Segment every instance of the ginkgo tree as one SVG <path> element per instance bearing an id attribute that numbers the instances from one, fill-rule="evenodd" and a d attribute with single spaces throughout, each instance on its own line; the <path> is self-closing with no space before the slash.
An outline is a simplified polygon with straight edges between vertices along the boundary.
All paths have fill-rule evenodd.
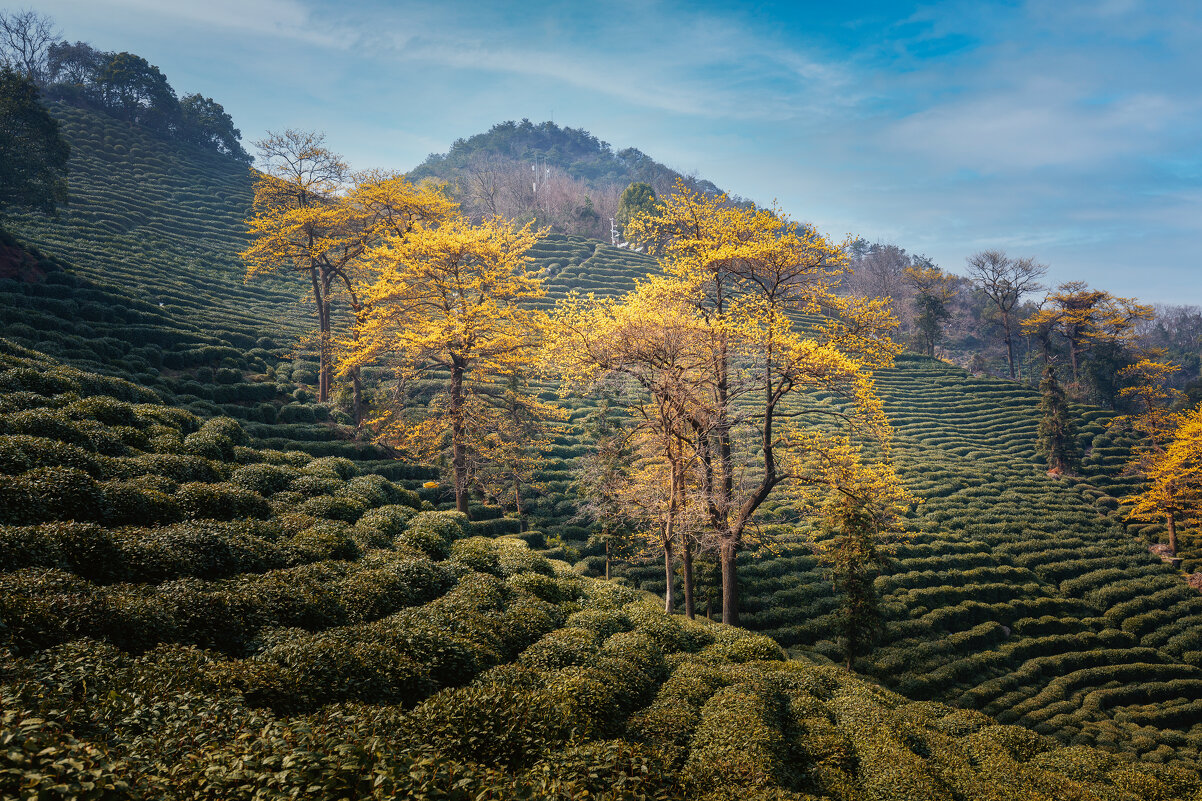
<path id="1" fill-rule="evenodd" d="M 544 233 L 527 224 L 521 228 L 495 217 L 476 226 L 459 216 L 435 225 L 419 223 L 404 235 L 387 235 L 364 256 L 372 276 L 363 289 L 363 307 L 353 337 L 345 343 L 338 370 L 343 373 L 381 360 L 394 367 L 400 380 L 433 379 L 442 387 L 425 408 L 410 405 L 383 412 L 377 421 L 382 438 L 420 458 L 449 453 L 457 509 L 466 513 L 471 483 L 471 446 L 485 432 L 502 430 L 505 407 L 495 403 L 497 384 L 524 372 L 534 363 L 546 316 L 528 303 L 544 296 L 537 277 L 529 271 L 526 252 Z"/>
<path id="2" fill-rule="evenodd" d="M 673 194 L 660 200 L 653 214 L 634 218 L 629 226 L 640 241 L 655 242 L 664 274 L 662 290 L 654 294 L 662 303 L 679 304 L 679 310 L 658 316 L 687 321 L 690 363 L 666 389 L 673 398 L 671 407 L 697 468 L 708 536 L 718 553 L 722 572 L 723 622 L 738 623 L 737 558 L 765 500 L 782 485 L 817 481 L 800 456 L 825 448 L 827 441 L 816 433 L 824 425 L 839 427 L 859 438 L 874 439 L 886 454 L 890 432 L 871 382 L 872 371 L 889 363 L 897 350 L 887 334 L 896 324 L 884 301 L 849 298 L 836 291 L 847 262 L 845 248 L 769 209 L 741 208 L 678 184 Z M 619 303 L 624 306 L 647 302 L 652 294 L 640 288 Z M 819 390 L 844 400 L 839 406 L 817 400 L 810 392 Z M 657 315 L 631 308 L 626 315 L 652 321 Z"/>
<path id="3" fill-rule="evenodd" d="M 367 251 L 385 238 L 402 239 L 420 222 L 429 225 L 447 219 L 458 208 L 434 187 L 416 187 L 398 174 L 381 172 L 352 173 L 341 156 L 326 148 L 322 134 L 291 129 L 281 133 L 271 133 L 257 144 L 262 171 L 256 171 L 252 216 L 247 222 L 252 243 L 240 254 L 247 265 L 246 281 L 264 273 L 285 271 L 297 274 L 309 283 L 318 318 L 318 401 L 329 401 L 334 358 L 333 296 L 337 290 L 346 293 L 353 316 L 363 312 L 359 291 Z M 358 371 L 351 372 L 356 424 L 362 419 L 362 400 Z"/>
<path id="4" fill-rule="evenodd" d="M 695 444 L 697 424 L 708 412 L 706 379 L 712 355 L 709 330 L 680 283 L 660 276 L 645 280 L 621 300 L 570 295 L 556 306 L 546 351 L 568 387 L 585 390 L 627 381 L 633 388 L 617 396 L 630 414 L 629 443 L 643 457 L 637 468 L 626 473 L 621 486 L 630 518 L 637 520 L 644 540 L 663 554 L 665 571 L 665 610 L 673 609 L 674 554 L 682 558 L 686 616 L 694 616 L 692 561 L 696 550 L 693 535 L 696 526 L 683 524 L 689 506 L 687 494 L 691 470 L 697 466 Z"/>
<path id="5" fill-rule="evenodd" d="M 1144 467 L 1147 483 L 1145 489 L 1134 498 L 1134 506 L 1129 515 L 1132 519 L 1153 521 L 1166 518 L 1172 522 L 1170 548 L 1176 553 L 1176 521 L 1195 528 L 1202 524 L 1202 404 L 1181 415 L 1170 440 L 1160 452 L 1149 454 Z"/>
<path id="6" fill-rule="evenodd" d="M 1183 421 L 1183 415 L 1178 409 L 1185 399 L 1184 393 L 1169 385 L 1169 379 L 1180 369 L 1176 365 L 1146 357 L 1120 371 L 1119 376 L 1128 384 L 1118 394 L 1131 408 L 1131 413 L 1115 418 L 1112 425 L 1132 431 L 1138 438 L 1126 471 L 1151 481 L 1144 498 L 1130 515 L 1136 519 L 1150 519 L 1158 516 L 1164 518 L 1168 531 L 1170 552 L 1175 555 L 1177 551 L 1177 522 L 1181 511 L 1175 497 L 1176 481 L 1163 479 L 1158 489 L 1151 480 L 1152 475 L 1166 459 L 1166 453 Z"/>

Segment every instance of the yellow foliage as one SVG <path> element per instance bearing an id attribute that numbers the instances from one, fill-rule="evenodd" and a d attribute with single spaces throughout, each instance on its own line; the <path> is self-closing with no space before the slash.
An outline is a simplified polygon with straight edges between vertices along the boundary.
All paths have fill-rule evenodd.
<path id="1" fill-rule="evenodd" d="M 1149 486 L 1135 498 L 1135 505 L 1130 514 L 1131 518 L 1141 520 L 1158 520 L 1170 513 L 1178 520 L 1194 526 L 1202 525 L 1202 404 L 1180 417 L 1172 439 L 1161 452 L 1150 457 L 1144 466 Z"/>
<path id="2" fill-rule="evenodd" d="M 476 226 L 457 216 L 433 226 L 419 219 L 399 232 L 388 232 L 364 257 L 371 280 L 363 292 L 363 307 L 352 339 L 344 342 L 338 370 L 345 373 L 384 359 L 403 381 L 445 370 L 445 391 L 436 396 L 427 409 L 409 409 L 398 415 L 387 414 L 377 420 L 384 438 L 422 458 L 450 448 L 459 509 L 466 510 L 466 492 L 473 459 L 486 452 L 498 457 L 500 450 L 520 437 L 507 438 L 506 404 L 497 401 L 496 380 L 519 377 L 534 362 L 546 316 L 526 304 L 544 295 L 536 277 L 528 273 L 526 252 L 543 233 L 529 225 L 519 228 L 496 217 Z M 533 468 L 512 454 L 505 478 L 520 480 Z"/>

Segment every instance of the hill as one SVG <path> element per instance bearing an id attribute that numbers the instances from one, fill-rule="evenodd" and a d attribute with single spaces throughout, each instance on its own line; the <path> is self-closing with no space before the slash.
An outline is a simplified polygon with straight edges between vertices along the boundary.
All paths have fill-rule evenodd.
<path id="1" fill-rule="evenodd" d="M 534 220 L 562 234 L 579 235 L 609 241 L 620 195 L 633 182 L 646 182 L 660 195 L 669 194 L 678 180 L 709 194 L 722 193 L 712 182 L 683 175 L 631 147 L 617 151 L 585 130 L 523 120 L 500 123 L 487 132 L 454 142 L 446 154 L 433 154 L 407 174 L 414 181 L 433 180 L 444 184 L 469 217 L 477 219 L 498 214 L 511 219 Z"/>
<path id="2" fill-rule="evenodd" d="M 520 123 L 509 120 L 495 125 L 487 132 L 456 140 L 445 154 L 432 154 L 421 164 L 409 172 L 411 179 L 435 178 L 447 180 L 491 159 L 519 162 L 524 166 L 538 162 L 539 166 L 553 168 L 596 189 L 615 186 L 621 189 L 636 181 L 648 183 L 662 193 L 670 190 L 673 183 L 687 177 L 632 147 L 615 151 L 609 143 L 600 140 L 585 130 L 559 126 L 549 121 L 536 124 L 524 118 Z M 717 194 L 722 192 L 713 183 L 702 180 L 696 182 L 697 188 Z"/>
<path id="3" fill-rule="evenodd" d="M 615 797 L 694 797 L 707 787 L 714 797 L 1189 798 L 1196 794 L 1200 724 L 1198 596 L 1116 521 L 1124 484 L 1112 477 L 1125 449 L 1102 431 L 1103 413 L 1078 407 L 1092 471 L 1084 482 L 1050 480 L 1034 462 L 1035 399 L 1029 390 L 920 358 L 903 359 L 878 381 L 895 427 L 901 474 L 926 501 L 910 522 L 917 533 L 883 583 L 889 621 L 884 643 L 855 678 L 824 664 L 834 650 L 833 592 L 796 534 L 796 511 L 777 506 L 778 552 L 742 557 L 747 624 L 790 648 L 791 661 L 766 637 L 653 612 L 644 593 L 664 589 L 658 569 L 630 564 L 620 586 L 591 579 L 598 553 L 574 518 L 571 471 L 588 444 L 578 424 L 556 442 L 531 532 L 476 508 L 473 522 L 434 511 L 445 500 L 434 469 L 389 461 L 387 452 L 353 440 L 342 408 L 312 403 L 313 363 L 294 342 L 308 327 L 297 289 L 283 281 L 245 285 L 237 258 L 248 191 L 244 169 L 65 107 L 78 203 L 62 221 L 16 218 L 0 286 L 1 492 L 0 583 L 4 742 L 23 773 L 82 782 L 134 782 L 146 795 L 227 798 L 309 794 L 452 797 L 572 797 L 583 785 Z M 560 234 L 535 247 L 552 302 L 571 288 L 614 295 L 656 267 L 647 256 Z M 575 424 L 594 409 L 591 400 L 567 398 Z"/>

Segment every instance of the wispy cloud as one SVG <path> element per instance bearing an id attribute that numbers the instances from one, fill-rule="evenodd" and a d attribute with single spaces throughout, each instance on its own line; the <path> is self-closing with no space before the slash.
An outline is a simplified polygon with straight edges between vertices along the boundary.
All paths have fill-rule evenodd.
<path id="1" fill-rule="evenodd" d="M 115 11 L 175 20 L 206 27 L 303 43 L 328 48 L 347 48 L 357 40 L 358 34 L 339 25 L 335 19 L 318 17 L 311 6 L 299 0 L 216 0 L 169 2 L 158 0 L 108 0 Z"/>
<path id="2" fill-rule="evenodd" d="M 956 270 L 974 249 L 1007 246 L 1050 262 L 1055 281 L 1081 277 L 1125 294 L 1159 291 L 1148 279 L 1161 266 L 1177 279 L 1173 295 L 1200 303 L 1202 286 L 1182 271 L 1197 268 L 1202 248 L 1202 85 L 1202 7 L 1193 0 L 998 0 L 918 0 L 908 7 L 889 0 L 864 0 L 851 15 L 831 3 L 743 4 L 673 0 L 614 0 L 606 5 L 539 0 L 507 5 L 467 0 L 205 0 L 39 0 L 73 39 L 100 33 L 99 46 L 135 50 L 157 64 L 184 90 L 200 85 L 226 106 L 248 134 L 291 125 L 319 128 L 357 164 L 403 168 L 499 121 L 527 116 L 582 127 L 620 147 L 630 145 L 761 203 L 776 197 L 787 211 L 828 231 L 887 238 Z"/>

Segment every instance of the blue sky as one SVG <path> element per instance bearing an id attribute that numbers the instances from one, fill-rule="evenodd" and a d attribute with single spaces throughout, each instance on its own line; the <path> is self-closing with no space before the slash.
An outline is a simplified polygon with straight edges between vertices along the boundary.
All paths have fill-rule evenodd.
<path id="1" fill-rule="evenodd" d="M 432 153 L 505 119 L 546 120 L 586 129 L 617 147 L 634 146 L 677 169 L 705 177 L 734 193 L 781 208 L 837 238 L 849 233 L 924 253 L 949 270 L 963 272 L 965 257 L 982 248 L 1000 248 L 1047 263 L 1052 281 L 1076 280 L 1152 302 L 1202 303 L 1202 3 L 1048 0 L 1044 2 L 680 3 L 617 0 L 609 3 L 331 2 L 292 0 L 38 0 L 37 9 L 54 17 L 65 36 L 108 50 L 130 50 L 160 67 L 178 91 L 210 94 L 231 113 L 248 143 L 270 129 L 315 128 L 356 167 L 410 168 Z"/>

